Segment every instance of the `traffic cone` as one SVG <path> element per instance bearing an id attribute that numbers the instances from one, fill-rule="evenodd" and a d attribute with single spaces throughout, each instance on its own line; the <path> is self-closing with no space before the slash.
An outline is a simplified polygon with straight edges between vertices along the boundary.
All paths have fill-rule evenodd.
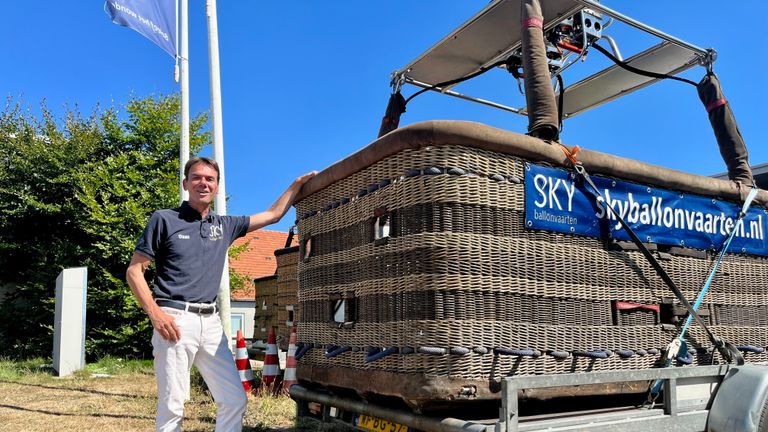
<path id="1" fill-rule="evenodd" d="M 292 385 L 297 384 L 296 373 L 296 369 L 297 365 L 295 355 L 297 348 L 297 339 L 296 328 L 292 326 L 290 335 L 286 363 L 283 380 L 283 391 L 287 393 Z"/>
<path id="2" fill-rule="evenodd" d="M 280 372 L 279 368 L 277 347 L 274 327 L 270 327 L 269 334 L 268 332 L 267 347 L 262 372 L 262 385 L 267 390 L 271 389 L 275 383 Z"/>
<path id="3" fill-rule="evenodd" d="M 235 360 L 242 384 L 245 392 L 250 395 L 252 391 L 254 380 L 253 372 L 250 366 L 247 350 L 242 330 L 237 330 L 236 347 L 237 345 Z"/>

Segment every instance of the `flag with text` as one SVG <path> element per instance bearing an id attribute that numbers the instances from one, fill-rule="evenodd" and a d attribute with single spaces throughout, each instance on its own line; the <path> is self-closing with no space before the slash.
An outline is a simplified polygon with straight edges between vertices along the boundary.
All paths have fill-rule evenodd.
<path id="1" fill-rule="evenodd" d="M 176 59 L 177 52 L 176 45 L 176 37 L 177 21 L 175 0 L 105 0 L 105 10 L 110 16 L 113 23 L 133 29 L 153 42 Z"/>

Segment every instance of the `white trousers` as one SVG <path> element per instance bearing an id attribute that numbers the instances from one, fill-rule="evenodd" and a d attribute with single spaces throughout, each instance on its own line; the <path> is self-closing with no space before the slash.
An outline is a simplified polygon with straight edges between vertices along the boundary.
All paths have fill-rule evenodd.
<path id="1" fill-rule="evenodd" d="M 196 366 L 206 383 L 217 405 L 216 432 L 242 431 L 242 421 L 247 405 L 247 399 L 234 360 L 223 331 L 219 313 L 203 315 L 162 306 L 163 311 L 174 317 L 181 334 L 180 341 L 173 343 L 163 339 L 155 330 L 152 339 L 155 371 L 158 389 L 158 405 L 156 423 L 156 430 L 165 432 L 181 431 L 184 406 L 184 402 L 189 399 L 190 385 L 190 372 L 192 365 Z"/>

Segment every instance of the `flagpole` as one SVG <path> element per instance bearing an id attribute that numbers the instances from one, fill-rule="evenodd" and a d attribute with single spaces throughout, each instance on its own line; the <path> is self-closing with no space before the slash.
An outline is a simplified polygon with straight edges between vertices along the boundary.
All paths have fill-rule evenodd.
<path id="1" fill-rule="evenodd" d="M 216 0 L 206 0 L 206 7 L 208 30 L 211 102 L 214 158 L 218 163 L 220 171 L 220 178 L 218 192 L 215 198 L 215 210 L 218 215 L 227 215 L 226 203 L 225 172 L 223 138 L 223 131 L 220 76 Z M 218 296 L 218 300 L 223 330 L 230 342 L 232 333 L 231 325 L 229 262 L 226 256 Z"/>
<path id="2" fill-rule="evenodd" d="M 188 0 L 165 0 L 161 1 L 151 0 L 133 1 L 111 0 L 105 0 L 104 9 L 114 23 L 134 30 L 153 42 L 174 58 L 174 81 L 179 82 L 181 95 L 180 108 L 179 178 L 179 191 L 180 201 L 188 200 L 188 194 L 183 188 L 184 168 L 189 158 L 190 124 L 189 117 L 189 82 L 188 59 Z M 181 53 L 179 53 L 179 31 L 181 35 Z M 172 21 L 174 26 L 170 27 Z"/>
<path id="3" fill-rule="evenodd" d="M 181 28 L 181 47 L 180 64 L 181 76 L 180 80 L 181 98 L 181 137 L 179 155 L 180 166 L 179 167 L 179 174 L 180 200 L 184 201 L 188 199 L 188 192 L 183 189 L 184 168 L 189 158 L 190 125 L 189 91 L 188 44 L 188 0 L 180 0 L 181 4 L 180 24 Z"/>

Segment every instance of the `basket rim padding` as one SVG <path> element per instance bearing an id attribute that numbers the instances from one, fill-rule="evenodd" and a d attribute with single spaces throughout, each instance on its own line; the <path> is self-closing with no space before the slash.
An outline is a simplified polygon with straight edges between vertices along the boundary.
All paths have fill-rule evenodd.
<path id="1" fill-rule="evenodd" d="M 381 160 L 407 149 L 416 150 L 427 147 L 459 145 L 516 156 L 529 160 L 569 169 L 571 165 L 560 146 L 539 139 L 475 122 L 447 120 L 434 120 L 412 124 L 393 131 L 374 141 L 364 148 L 330 165 L 305 184 L 294 200 L 294 204 L 342 179 L 367 168 Z M 589 173 L 605 175 L 672 190 L 708 196 L 715 196 L 729 201 L 742 202 L 750 188 L 731 181 L 697 175 L 583 148 L 576 156 Z M 753 205 L 768 208 L 768 192 L 760 189 Z"/>

